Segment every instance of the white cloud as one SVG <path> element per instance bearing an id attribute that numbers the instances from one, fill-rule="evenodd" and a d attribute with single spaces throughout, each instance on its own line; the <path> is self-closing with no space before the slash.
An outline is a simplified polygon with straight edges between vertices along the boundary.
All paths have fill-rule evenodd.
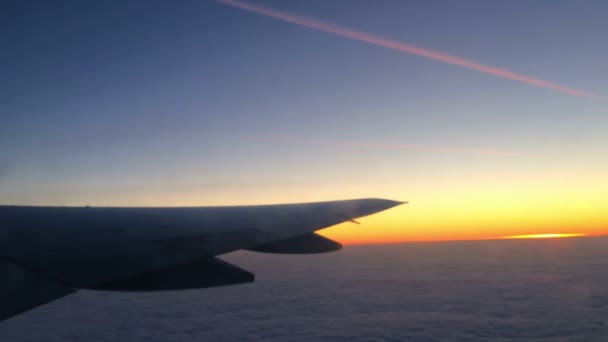
<path id="1" fill-rule="evenodd" d="M 191 291 L 137 294 L 84 291 L 10 320 L 0 323 L 0 341 L 228 341 L 257 340 L 306 341 L 314 340 L 351 341 L 453 340 L 474 341 L 524 339 L 544 341 L 579 340 L 603 342 L 608 334 L 608 255 L 605 248 L 608 238 L 579 238 L 554 240 L 429 243 L 375 246 L 347 246 L 342 252 L 309 256 L 290 256 L 242 253 L 228 255 L 222 258 L 256 274 L 256 283 L 230 287 Z"/>

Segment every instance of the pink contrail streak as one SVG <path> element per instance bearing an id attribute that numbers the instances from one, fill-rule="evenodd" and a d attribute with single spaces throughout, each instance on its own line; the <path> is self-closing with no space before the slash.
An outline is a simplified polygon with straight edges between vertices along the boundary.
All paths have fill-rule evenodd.
<path id="1" fill-rule="evenodd" d="M 607 100 L 608 98 L 585 91 L 572 88 L 548 81 L 543 80 L 516 73 L 511 71 L 487 65 L 459 57 L 423 48 L 374 35 L 310 18 L 297 15 L 267 7 L 235 0 L 214 0 L 218 2 L 247 11 L 270 17 L 305 27 L 348 38 L 399 51 L 471 69 L 503 78 L 524 83 L 535 86 L 550 89 L 559 92 L 575 96 Z"/>
<path id="2" fill-rule="evenodd" d="M 331 145 L 338 146 L 360 147 L 367 148 L 388 149 L 401 150 L 420 151 L 440 153 L 477 155 L 498 156 L 515 157 L 533 157 L 533 154 L 493 150 L 481 149 L 475 149 L 459 148 L 439 146 L 428 146 L 405 144 L 375 143 L 338 140 L 316 139 L 309 139 L 293 138 L 266 136 L 259 136 L 256 140 L 268 142 L 273 142 L 299 144 Z"/>

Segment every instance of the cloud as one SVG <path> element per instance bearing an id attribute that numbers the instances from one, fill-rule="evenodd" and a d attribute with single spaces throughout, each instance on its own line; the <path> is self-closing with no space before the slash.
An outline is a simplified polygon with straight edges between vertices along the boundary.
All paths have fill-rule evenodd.
<path id="1" fill-rule="evenodd" d="M 52 341 L 75 340 L 98 341 L 228 341 L 257 340 L 302 341 L 368 341 L 439 340 L 476 341 L 522 339 L 544 341 L 569 340 L 603 341 L 608 332 L 608 280 L 606 250 L 607 238 L 577 238 L 554 240 L 483 241 L 440 243 L 420 243 L 368 246 L 348 246 L 342 252 L 305 256 L 285 256 L 241 252 L 225 255 L 223 259 L 256 273 L 256 283 L 215 289 L 145 294 L 84 291 L 0 324 L 0 341 Z"/>

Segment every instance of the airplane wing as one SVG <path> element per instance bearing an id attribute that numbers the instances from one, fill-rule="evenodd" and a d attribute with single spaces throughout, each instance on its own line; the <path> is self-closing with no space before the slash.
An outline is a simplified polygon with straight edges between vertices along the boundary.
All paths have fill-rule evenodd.
<path id="1" fill-rule="evenodd" d="M 253 281 L 254 275 L 214 256 L 242 249 L 272 253 L 317 253 L 333 251 L 341 248 L 340 244 L 315 234 L 315 231 L 382 211 L 403 203 L 384 199 L 361 199 L 353 200 L 279 205 L 214 207 L 149 208 L 53 207 L 0 206 L 0 321 L 72 293 L 79 289 L 89 289 L 119 291 L 146 291 L 200 288 L 237 284 Z"/>

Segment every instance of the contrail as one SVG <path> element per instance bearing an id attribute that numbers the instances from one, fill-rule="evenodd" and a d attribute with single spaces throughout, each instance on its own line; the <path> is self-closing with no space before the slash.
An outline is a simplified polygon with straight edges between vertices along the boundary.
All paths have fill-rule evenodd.
<path id="1" fill-rule="evenodd" d="M 430 146 L 403 144 L 374 143 L 366 142 L 349 141 L 339 140 L 315 139 L 308 139 L 265 136 L 260 136 L 255 139 L 261 141 L 300 144 L 308 144 L 325 145 L 344 146 L 370 148 L 402 150 L 420 151 L 440 153 L 478 155 L 516 157 L 531 157 L 535 156 L 534 154 L 482 149 L 475 149 L 459 148 L 439 146 Z"/>
<path id="2" fill-rule="evenodd" d="M 548 81 L 535 78 L 503 69 L 480 63 L 456 56 L 415 46 L 410 44 L 389 39 L 314 19 L 267 7 L 236 0 L 214 0 L 220 3 L 258 14 L 270 17 L 294 24 L 313 29 L 363 42 L 406 53 L 416 55 L 450 64 L 456 65 L 499 77 L 528 84 L 531 85 L 552 90 L 570 95 L 603 100 L 608 100 L 608 98 L 582 90 L 572 88 Z"/>

